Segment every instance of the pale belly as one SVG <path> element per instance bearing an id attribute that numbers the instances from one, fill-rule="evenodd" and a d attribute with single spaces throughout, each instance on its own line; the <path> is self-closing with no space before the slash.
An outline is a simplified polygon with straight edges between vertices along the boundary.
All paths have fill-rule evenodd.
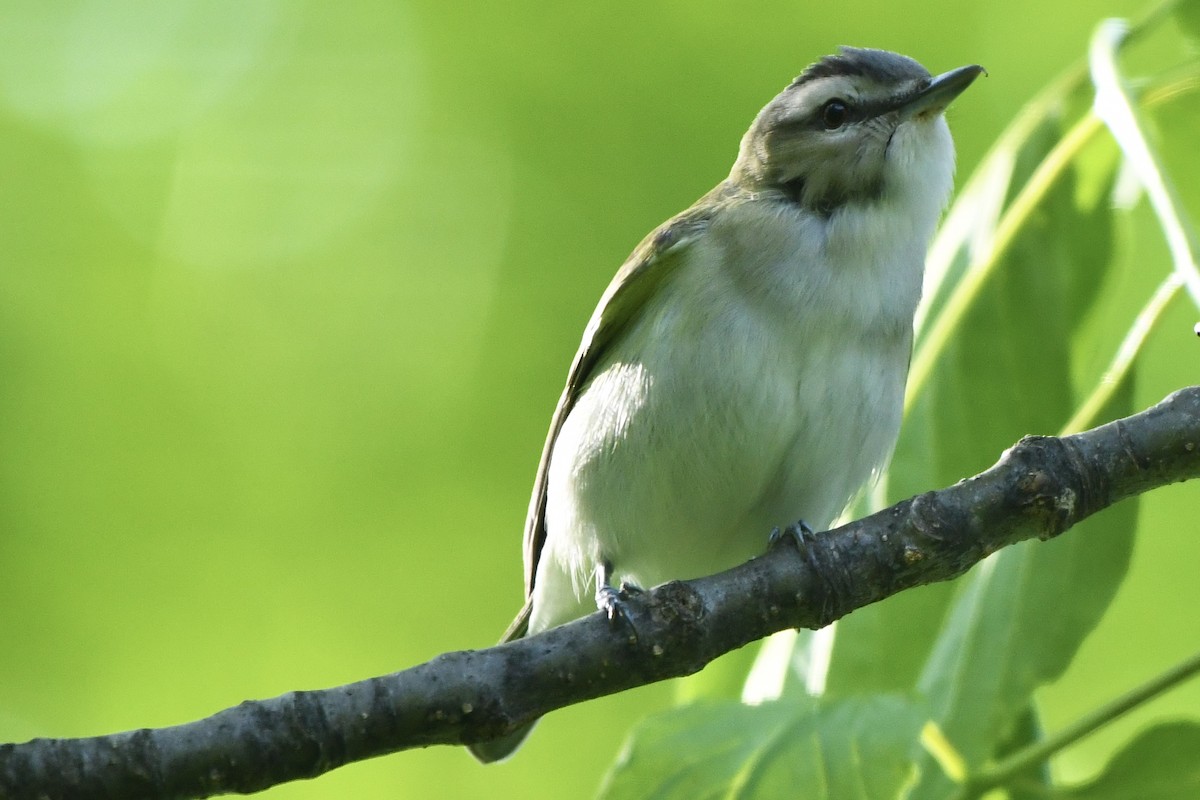
<path id="1" fill-rule="evenodd" d="M 698 329 L 685 330 L 667 308 L 642 324 L 601 366 L 580 397 L 558 436 L 550 467 L 546 542 L 535 583 L 533 633 L 593 610 L 593 569 L 598 562 L 612 563 L 614 583 L 624 581 L 648 588 L 669 580 L 694 578 L 732 567 L 764 551 L 770 531 L 802 519 L 817 530 L 827 527 L 890 453 L 898 431 L 910 343 L 908 334 L 866 330 L 832 332 L 824 323 L 786 325 L 742 313 L 714 314 Z"/>

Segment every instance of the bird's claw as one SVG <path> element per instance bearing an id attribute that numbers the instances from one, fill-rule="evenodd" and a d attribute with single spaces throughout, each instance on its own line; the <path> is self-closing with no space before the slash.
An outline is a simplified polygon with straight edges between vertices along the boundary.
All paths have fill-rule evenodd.
<path id="1" fill-rule="evenodd" d="M 628 631 L 628 637 L 631 642 L 638 640 L 637 632 L 626 610 L 627 602 L 631 597 L 641 594 L 643 589 L 635 585 L 625 582 L 620 583 L 619 587 L 613 587 L 610 582 L 613 574 L 612 564 L 606 560 L 598 563 L 595 568 L 595 599 L 598 610 L 605 614 L 612 628 L 625 627 Z"/>
<path id="2" fill-rule="evenodd" d="M 629 624 L 629 618 L 625 609 L 626 603 L 630 598 L 644 593 L 641 588 L 633 584 L 622 582 L 619 587 L 604 585 L 598 588 L 596 594 L 597 609 L 604 613 L 608 619 L 614 626 L 620 624 Z"/>
<path id="3" fill-rule="evenodd" d="M 771 532 L 768 539 L 768 548 L 773 549 L 785 543 L 793 546 L 803 555 L 807 553 L 810 545 L 815 539 L 816 535 L 812 528 L 802 519 L 781 529 L 776 526 Z"/>

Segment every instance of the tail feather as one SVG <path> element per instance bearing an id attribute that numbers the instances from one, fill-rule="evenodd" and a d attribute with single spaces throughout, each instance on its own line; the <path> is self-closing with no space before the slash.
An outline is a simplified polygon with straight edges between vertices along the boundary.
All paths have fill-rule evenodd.
<path id="1" fill-rule="evenodd" d="M 488 741 L 476 743 L 468 746 L 468 750 L 476 759 L 485 764 L 492 763 L 504 760 L 511 756 L 520 746 L 536 724 L 536 721 L 519 728 L 511 733 Z"/>
<path id="2" fill-rule="evenodd" d="M 468 750 L 476 759 L 485 764 L 497 762 L 508 758 L 517 750 L 536 724 L 535 720 L 509 733 L 493 739 L 468 745 Z M 502 644 L 522 638 L 527 634 L 532 601 L 527 600 L 521 610 L 505 632 L 500 642 Z"/>

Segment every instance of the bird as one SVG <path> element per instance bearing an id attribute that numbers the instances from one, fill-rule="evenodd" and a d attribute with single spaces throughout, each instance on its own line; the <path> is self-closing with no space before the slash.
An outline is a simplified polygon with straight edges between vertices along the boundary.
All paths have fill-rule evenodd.
<path id="1" fill-rule="evenodd" d="M 735 566 L 765 551 L 770 531 L 804 522 L 804 531 L 826 529 L 889 459 L 898 435 L 926 252 L 952 189 L 956 153 L 943 111 L 985 70 L 974 64 L 935 76 L 910 57 L 883 50 L 843 47 L 809 65 L 759 112 L 743 137 L 729 175 L 702 198 L 648 234 L 618 270 L 587 324 L 552 419 L 537 472 L 524 532 L 525 603 L 501 641 L 531 636 L 597 610 L 619 619 L 625 589 L 699 577 Z M 531 722 L 497 738 L 468 746 L 485 764 L 511 756 L 532 728 Z"/>

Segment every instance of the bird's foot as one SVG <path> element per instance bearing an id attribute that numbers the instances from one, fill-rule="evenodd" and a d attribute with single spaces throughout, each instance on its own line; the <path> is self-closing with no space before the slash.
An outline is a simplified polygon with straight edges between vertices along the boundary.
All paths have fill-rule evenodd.
<path id="1" fill-rule="evenodd" d="M 781 529 L 777 527 L 773 529 L 768 538 L 768 549 L 774 549 L 785 543 L 791 545 L 797 549 L 803 557 L 808 553 L 810 544 L 814 541 L 816 535 L 812 528 L 802 519 Z"/>
<path id="2" fill-rule="evenodd" d="M 632 637 L 636 638 L 636 632 L 625 609 L 628 599 L 643 593 L 642 589 L 634 584 L 623 582 L 617 588 L 610 584 L 612 568 L 610 563 L 604 562 L 596 566 L 596 587 L 595 598 L 597 609 L 605 614 L 612 626 L 627 626 Z"/>
<path id="3" fill-rule="evenodd" d="M 596 592 L 596 602 L 598 610 L 604 612 L 612 624 L 617 624 L 623 621 L 628 623 L 628 616 L 625 611 L 625 603 L 632 597 L 642 594 L 643 590 L 639 586 L 622 582 L 618 588 L 610 585 L 601 585 Z"/>

